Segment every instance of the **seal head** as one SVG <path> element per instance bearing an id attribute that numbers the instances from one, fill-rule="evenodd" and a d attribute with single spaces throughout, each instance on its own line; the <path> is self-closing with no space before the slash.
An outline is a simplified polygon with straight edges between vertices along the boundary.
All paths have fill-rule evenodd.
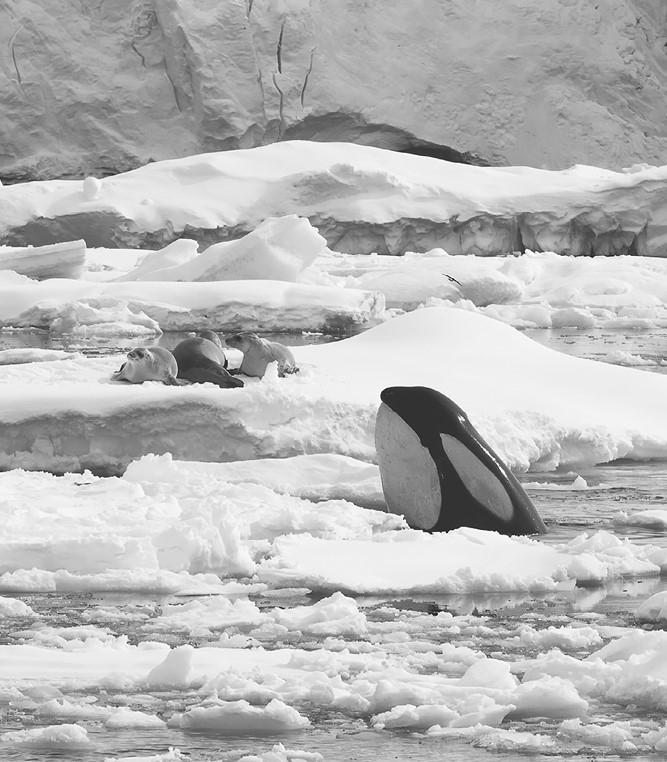
<path id="1" fill-rule="evenodd" d="M 127 353 L 127 358 L 119 370 L 113 374 L 112 379 L 118 381 L 125 381 L 131 383 L 142 383 L 146 381 L 158 381 L 170 385 L 178 385 L 177 376 L 178 370 L 177 361 L 170 351 L 161 347 L 137 347 Z"/>

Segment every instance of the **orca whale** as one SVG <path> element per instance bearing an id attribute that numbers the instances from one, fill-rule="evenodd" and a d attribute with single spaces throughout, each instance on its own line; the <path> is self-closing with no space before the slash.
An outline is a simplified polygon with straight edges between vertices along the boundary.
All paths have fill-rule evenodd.
<path id="1" fill-rule="evenodd" d="M 404 515 L 410 527 L 433 532 L 450 530 L 461 527 L 472 527 L 510 535 L 545 533 L 546 527 L 529 497 L 509 469 L 475 429 L 462 409 L 448 397 L 429 387 L 395 387 L 383 389 L 376 420 L 375 441 L 385 501 L 390 512 Z"/>

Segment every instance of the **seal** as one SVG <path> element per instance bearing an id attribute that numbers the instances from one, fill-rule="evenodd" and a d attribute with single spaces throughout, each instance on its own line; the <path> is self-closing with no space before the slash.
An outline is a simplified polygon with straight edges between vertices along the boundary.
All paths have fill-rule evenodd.
<path id="1" fill-rule="evenodd" d="M 184 339 L 171 351 L 178 365 L 178 378 L 193 383 L 203 383 L 210 382 L 222 388 L 244 387 L 244 382 L 227 371 L 227 360 L 219 338 L 212 332 L 206 332 L 215 335 L 218 343 L 201 336 Z"/>
<path id="2" fill-rule="evenodd" d="M 278 362 L 278 373 L 281 377 L 291 373 L 295 373 L 299 370 L 291 350 L 282 344 L 261 338 L 256 334 L 251 332 L 243 332 L 231 336 L 226 339 L 227 345 L 243 352 L 243 360 L 236 372 L 249 376 L 263 377 L 270 362 Z"/>
<path id="3" fill-rule="evenodd" d="M 204 329 L 196 332 L 197 337 L 207 339 L 211 341 L 215 344 L 220 348 L 223 349 L 224 347 L 219 335 L 215 332 L 208 329 Z"/>
<path id="4" fill-rule="evenodd" d="M 375 441 L 383 491 L 388 509 L 391 513 L 403 514 L 411 527 L 428 531 L 446 531 L 464 526 L 495 531 L 507 535 L 544 533 L 547 529 L 529 497 L 509 469 L 475 429 L 462 409 L 449 398 L 433 389 L 418 387 L 387 387 L 381 393 L 381 403 L 376 418 Z"/>
<path id="5" fill-rule="evenodd" d="M 177 362 L 174 356 L 169 350 L 157 346 L 148 348 L 144 347 L 135 348 L 128 352 L 126 361 L 122 364 L 119 370 L 112 375 L 112 380 L 125 381 L 132 383 L 141 383 L 152 380 L 159 381 L 169 385 L 179 385 L 177 380 L 178 368 Z"/>

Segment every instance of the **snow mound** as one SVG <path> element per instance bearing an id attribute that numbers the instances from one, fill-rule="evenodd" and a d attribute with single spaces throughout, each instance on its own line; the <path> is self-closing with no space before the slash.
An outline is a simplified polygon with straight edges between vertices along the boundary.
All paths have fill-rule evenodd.
<path id="1" fill-rule="evenodd" d="M 295 282 L 302 271 L 311 264 L 326 246 L 326 242 L 305 218 L 290 215 L 265 220 L 250 233 L 238 240 L 214 244 L 197 256 L 170 267 L 157 254 L 168 255 L 170 247 L 143 259 L 138 268 L 118 279 L 124 281 L 140 280 L 151 281 L 220 281 L 258 279 Z"/>
<path id="2" fill-rule="evenodd" d="M 0 382 L 4 391 L 0 403 L 0 464 L 61 471 L 91 468 L 108 473 L 121 471 L 132 460 L 150 452 L 157 454 L 169 452 L 177 459 L 209 461 L 247 460 L 262 457 L 291 457 L 299 454 L 334 453 L 374 462 L 374 425 L 381 389 L 394 385 L 423 385 L 437 389 L 458 403 L 494 450 L 515 470 L 569 468 L 626 457 L 638 459 L 664 457 L 667 452 L 667 400 L 665 376 L 564 355 L 540 345 L 506 325 L 477 314 L 455 309 L 427 308 L 402 315 L 343 341 L 292 348 L 301 372 L 288 378 L 249 383 L 242 389 L 223 390 L 207 385 L 168 387 L 155 383 L 124 385 L 106 383 L 123 358 L 111 357 L 4 367 Z M 104 421 L 104 436 L 100 436 L 99 421 Z"/>
<path id="3" fill-rule="evenodd" d="M 168 273 L 190 262 L 198 257 L 198 243 L 194 239 L 180 238 L 160 250 L 146 254 L 142 257 L 136 267 L 122 276 L 115 279 L 119 281 L 155 280 L 172 279 L 160 277 L 162 273 Z M 191 280 L 191 278 L 183 278 L 183 280 Z M 173 278 L 174 281 L 180 278 Z"/>
<path id="4" fill-rule="evenodd" d="M 151 163 L 139 169 L 106 178 L 94 200 L 83 199 L 78 181 L 58 180 L 0 187 L 0 199 L 6 212 L 0 224 L 0 240 L 12 243 L 59 239 L 64 227 L 93 246 L 162 246 L 182 236 L 208 243 L 250 232 L 268 218 L 296 214 L 309 220 L 332 249 L 355 254 L 421 252 L 439 247 L 453 254 L 504 254 L 516 251 L 554 251 L 564 254 L 662 254 L 667 251 L 665 197 L 667 190 L 667 170 L 663 167 L 624 173 L 578 165 L 559 172 L 523 167 L 480 167 L 346 143 L 286 140 L 256 148 L 207 154 Z"/>

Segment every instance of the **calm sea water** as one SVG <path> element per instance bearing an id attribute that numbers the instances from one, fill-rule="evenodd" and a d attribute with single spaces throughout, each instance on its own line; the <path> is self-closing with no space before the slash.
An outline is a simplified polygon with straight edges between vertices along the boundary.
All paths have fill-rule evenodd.
<path id="1" fill-rule="evenodd" d="M 169 745 L 180 748 L 193 762 L 237 759 L 244 753 L 259 753 L 281 740 L 287 748 L 320 752 L 328 762 L 363 762 L 447 760 L 453 762 L 479 762 L 493 758 L 539 760 L 570 758 L 566 752 L 548 755 L 487 752 L 462 741 L 438 739 L 412 733 L 370 731 L 365 718 L 352 719 L 341 714 L 299 707 L 313 721 L 310 729 L 281 736 L 235 737 L 171 730 L 108 731 L 99 723 L 84 721 L 94 746 L 88 751 L 59 753 L 52 750 L 0 749 L 0 759 L 45 762 L 49 760 L 77 760 L 81 762 L 100 762 L 107 757 L 140 756 L 164 753 Z M 620 525 L 619 516 L 651 508 L 667 508 L 667 462 L 617 462 L 580 470 L 590 488 L 580 491 L 530 487 L 530 494 L 550 530 L 543 542 L 562 543 L 581 533 L 603 529 L 634 541 L 666 545 L 667 538 L 663 530 Z M 661 578 L 621 580 L 604 587 L 537 596 L 512 594 L 403 598 L 360 598 L 358 602 L 370 620 L 387 617 L 378 610 L 390 603 L 396 610 L 449 611 L 456 614 L 488 617 L 487 624 L 499 633 L 512 632 L 524 622 L 536 627 L 577 622 L 584 611 L 603 614 L 602 624 L 635 626 L 634 613 L 639 603 L 651 594 L 667 587 Z M 569 354 L 604 360 L 615 359 L 648 372 L 666 373 L 667 331 L 631 331 L 527 330 L 532 339 Z M 163 600 L 158 596 L 126 596 L 108 595 L 38 595 L 22 596 L 51 626 L 70 626 L 86 622 L 86 612 L 96 605 L 134 607 L 147 613 L 133 632 L 125 623 L 103 623 L 118 635 L 127 634 L 133 643 L 150 637 L 150 620 L 158 614 Z M 51 341 L 45 333 L 0 334 L 0 348 L 23 346 L 75 349 L 92 355 L 126 350 L 136 343 L 131 340 L 68 343 Z M 188 705 L 197 700 L 194 694 L 177 695 L 156 693 L 133 696 L 93 696 L 104 703 L 128 701 L 132 707 L 169 717 L 175 704 Z M 454 642 L 514 661 L 521 656 L 511 638 L 476 636 L 465 631 L 459 636 L 447 636 Z M 0 714 L 0 732 L 48 724 L 52 721 L 8 704 Z M 596 723 L 645 717 L 640 708 L 596 707 Z M 523 476 L 523 481 L 565 486 L 571 484 L 576 474 L 567 472 L 533 473 Z M 512 729 L 552 734 L 558 723 L 513 723 Z M 20 643 L 20 634 L 0 620 L 0 643 Z M 329 340 L 323 336 L 275 336 L 288 344 Z M 185 335 L 169 334 L 159 339 L 162 346 L 171 347 Z M 596 751 L 584 756 L 598 760 L 619 759 Z M 298 645 L 315 649 L 322 644 L 315 637 Z M 283 605 L 305 605 L 317 598 L 305 597 Z M 658 756 L 628 755 L 633 760 L 654 759 Z M 188 639 L 176 635 L 169 639 L 175 645 Z M 268 648 L 284 645 L 275 641 L 264 645 Z M 260 599 L 258 605 L 270 605 Z"/>

